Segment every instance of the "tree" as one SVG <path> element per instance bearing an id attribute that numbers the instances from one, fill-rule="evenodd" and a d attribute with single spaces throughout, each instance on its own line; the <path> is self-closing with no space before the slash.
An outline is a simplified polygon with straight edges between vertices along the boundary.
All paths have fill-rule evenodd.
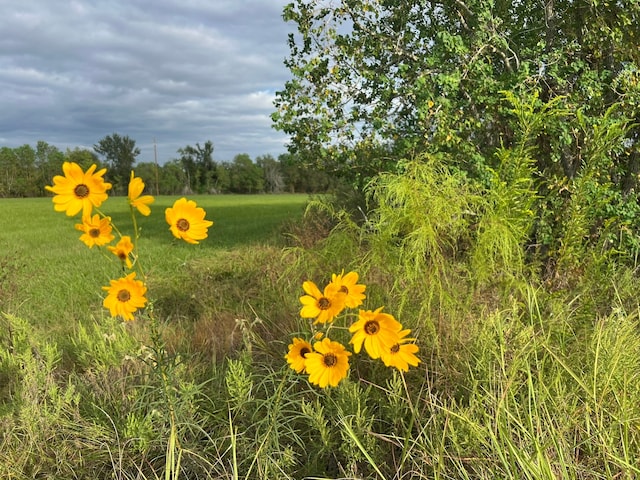
<path id="1" fill-rule="evenodd" d="M 83 170 L 87 170 L 91 165 L 96 164 L 98 169 L 104 168 L 101 162 L 96 153 L 90 150 L 83 148 L 75 147 L 73 150 L 67 149 L 64 155 L 64 161 L 73 162 L 77 163 Z"/>
<path id="2" fill-rule="evenodd" d="M 111 135 L 107 135 L 96 144 L 93 147 L 96 153 L 104 156 L 109 169 L 105 177 L 113 184 L 114 190 L 122 193 L 126 191 L 131 171 L 135 163 L 137 156 L 141 153 L 134 140 L 127 136 L 121 137 L 117 132 Z"/>
<path id="3" fill-rule="evenodd" d="M 36 146 L 35 157 L 35 167 L 37 171 L 37 184 L 42 185 L 50 184 L 54 175 L 59 175 L 62 170 L 62 165 L 64 161 L 64 154 L 58 148 L 43 141 L 38 141 Z"/>
<path id="4" fill-rule="evenodd" d="M 284 188 L 284 179 L 280 168 L 280 164 L 270 155 L 263 155 L 256 158 L 256 164 L 263 170 L 263 179 L 265 191 L 269 193 L 276 193 L 281 192 Z"/>
<path id="5" fill-rule="evenodd" d="M 237 154 L 234 158 L 232 163 L 229 168 L 230 178 L 230 190 L 235 193 L 258 193 L 263 191 L 264 185 L 262 169 L 252 161 L 248 154 Z"/>
<path id="6" fill-rule="evenodd" d="M 543 2 L 527 2 L 452 0 L 294 0 L 285 7 L 283 18 L 295 24 L 298 32 L 289 36 L 290 55 L 286 61 L 292 77 L 276 95 L 275 127 L 290 135 L 289 151 L 302 166 L 321 168 L 361 189 L 379 172 L 401 172 L 406 159 L 436 158 L 479 188 L 492 188 L 504 172 L 504 152 L 516 147 L 531 157 L 533 181 L 538 199 L 532 208 L 538 216 L 530 236 L 531 245 L 560 253 L 573 237 L 576 244 L 623 245 L 640 250 L 640 210 L 636 198 L 640 185 L 640 48 L 640 3 L 636 0 L 547 0 Z M 545 120 L 535 125 L 526 122 L 532 118 Z"/>
<path id="7" fill-rule="evenodd" d="M 184 193 L 184 187 L 187 182 L 183 167 L 179 160 L 174 159 L 164 164 L 160 170 L 160 179 L 159 181 L 161 194 L 172 195 Z"/>
<path id="8" fill-rule="evenodd" d="M 214 147 L 212 141 L 208 140 L 202 147 L 198 142 L 195 147 L 188 145 L 183 148 L 177 149 L 180 156 L 179 160 L 183 166 L 186 175 L 187 183 L 186 187 L 189 191 L 193 190 L 199 193 L 209 193 L 214 189 L 217 178 L 216 164 L 213 160 L 213 155 Z"/>
<path id="9" fill-rule="evenodd" d="M 640 80 L 638 39 L 640 35 L 640 2 L 629 0 L 606 2 L 594 0 L 548 0 L 544 9 L 532 2 L 443 0 L 436 2 L 424 0 L 295 0 L 284 8 L 284 19 L 297 25 L 298 35 L 289 35 L 290 57 L 285 61 L 293 77 L 276 96 L 275 126 L 291 135 L 290 152 L 299 154 L 300 160 L 343 175 L 359 185 L 377 171 L 394 169 L 398 160 L 424 152 L 448 153 L 457 167 L 477 178 L 487 178 L 486 167 L 496 167 L 495 149 L 513 142 L 515 120 L 505 104 L 503 91 L 511 91 L 524 98 L 537 91 L 541 103 L 560 97 L 569 112 L 579 108 L 585 117 L 598 117 L 614 104 L 620 106 L 619 115 L 632 119 L 638 118 Z M 574 178 L 581 164 L 580 148 L 585 136 L 576 125 L 559 118 L 548 124 L 537 140 L 539 171 Z M 629 129 L 627 150 L 614 157 L 609 174 L 621 179 L 625 194 L 636 189 L 640 164 L 638 148 L 639 128 Z M 370 152 L 381 148 L 386 154 L 372 158 Z"/>

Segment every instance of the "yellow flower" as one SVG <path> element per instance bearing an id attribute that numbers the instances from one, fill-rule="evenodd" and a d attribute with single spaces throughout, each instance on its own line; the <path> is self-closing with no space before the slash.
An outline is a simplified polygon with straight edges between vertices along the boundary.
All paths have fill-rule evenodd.
<path id="1" fill-rule="evenodd" d="M 141 196 L 142 192 L 144 191 L 145 185 L 141 178 L 134 176 L 134 171 L 131 171 L 130 181 L 128 187 L 128 197 L 130 205 L 138 210 L 143 216 L 150 216 L 151 211 L 148 205 L 154 202 L 154 197 L 150 195 Z"/>
<path id="2" fill-rule="evenodd" d="M 110 217 L 100 218 L 100 214 L 96 214 L 91 217 L 85 217 L 82 224 L 76 224 L 75 228 L 84 233 L 79 237 L 90 249 L 94 246 L 101 246 L 111 242 L 114 238 L 110 221 Z"/>
<path id="3" fill-rule="evenodd" d="M 400 340 L 399 334 L 403 327 L 391 314 L 381 313 L 383 306 L 373 311 L 359 310 L 359 320 L 349 327 L 349 331 L 354 334 L 350 342 L 354 347 L 355 353 L 359 353 L 363 345 L 370 357 L 375 359 L 380 357 L 383 352 L 385 352 Z"/>
<path id="4" fill-rule="evenodd" d="M 288 346 L 288 352 L 285 356 L 285 358 L 290 365 L 290 367 L 298 373 L 304 372 L 305 368 L 306 355 L 313 351 L 310 343 L 300 338 L 293 338 L 293 342 Z"/>
<path id="5" fill-rule="evenodd" d="M 134 271 L 125 277 L 115 280 L 110 280 L 110 286 L 102 287 L 109 295 L 103 300 L 103 306 L 109 310 L 112 317 L 120 316 L 126 320 L 134 320 L 133 313 L 137 310 L 144 307 L 147 302 L 145 295 L 147 289 L 144 285 L 142 281 L 135 280 L 136 273 Z"/>
<path id="6" fill-rule="evenodd" d="M 174 203 L 173 207 L 165 209 L 165 217 L 172 233 L 175 237 L 192 244 L 198 244 L 200 240 L 207 238 L 207 228 L 214 224 L 212 221 L 204 220 L 206 213 L 202 208 L 196 206 L 196 202 L 182 198 Z"/>
<path id="7" fill-rule="evenodd" d="M 111 246 L 107 247 L 111 252 L 119 258 L 122 262 L 126 264 L 127 268 L 132 268 L 132 263 L 129 255 L 133 252 L 134 246 L 131 240 L 130 236 L 125 235 L 119 240 L 115 247 Z"/>
<path id="8" fill-rule="evenodd" d="M 407 372 L 410 365 L 416 367 L 420 361 L 415 355 L 419 350 L 418 346 L 413 343 L 406 343 L 416 339 L 403 338 L 410 334 L 410 330 L 404 330 L 399 333 L 400 340 L 388 348 L 381 353 L 381 359 L 387 367 L 394 367 L 400 370 Z"/>
<path id="9" fill-rule="evenodd" d="M 344 271 L 340 275 L 332 274 L 332 283 L 338 291 L 345 293 L 345 305 L 349 308 L 354 308 L 362 304 L 366 297 L 363 292 L 365 291 L 366 286 L 362 284 L 357 284 L 359 278 L 358 273 L 352 271 L 344 275 Z"/>
<path id="10" fill-rule="evenodd" d="M 341 292 L 331 284 L 326 286 L 322 293 L 313 281 L 304 281 L 303 288 L 307 295 L 301 296 L 299 300 L 303 305 L 300 311 L 301 318 L 315 318 L 315 323 L 322 323 L 331 322 L 345 307 L 345 294 Z"/>
<path id="11" fill-rule="evenodd" d="M 53 201 L 55 211 L 65 211 L 67 216 L 73 216 L 82 210 L 82 217 L 89 217 L 94 206 L 99 207 L 108 197 L 106 190 L 110 189 L 112 185 L 104 181 L 103 176 L 107 169 L 102 169 L 94 173 L 97 167 L 94 163 L 87 171 L 83 172 L 80 166 L 73 162 L 63 162 L 63 168 L 64 176 L 57 175 L 53 177 L 54 186 L 45 186 L 45 189 L 54 193 Z"/>
<path id="12" fill-rule="evenodd" d="M 314 351 L 307 354 L 305 358 L 305 366 L 309 376 L 309 382 L 317 385 L 322 388 L 329 386 L 335 387 L 343 379 L 347 376 L 349 369 L 349 365 L 348 358 L 351 354 L 339 343 L 324 337 L 322 341 L 314 343 Z"/>

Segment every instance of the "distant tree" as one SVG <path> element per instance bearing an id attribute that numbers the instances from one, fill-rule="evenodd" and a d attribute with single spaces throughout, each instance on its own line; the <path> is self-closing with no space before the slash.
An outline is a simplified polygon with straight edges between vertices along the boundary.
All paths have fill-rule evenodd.
<path id="1" fill-rule="evenodd" d="M 280 171 L 282 172 L 285 190 L 291 193 L 317 193 L 326 192 L 335 186 L 336 178 L 325 171 L 312 164 L 303 161 L 300 155 L 296 154 L 287 153 L 279 155 L 278 160 Z"/>
<path id="2" fill-rule="evenodd" d="M 215 188 L 217 192 L 223 193 L 227 193 L 230 191 L 231 183 L 229 164 L 227 163 L 220 163 L 216 165 L 216 181 Z"/>
<path id="3" fill-rule="evenodd" d="M 264 183 L 262 169 L 252 161 L 249 155 L 245 154 L 239 154 L 235 156 L 229 170 L 231 183 L 230 190 L 235 193 L 256 193 L 264 191 Z"/>
<path id="4" fill-rule="evenodd" d="M 35 151 L 30 145 L 26 144 L 12 149 L 5 147 L 0 154 L 0 169 L 3 179 L 0 189 L 3 196 L 16 197 L 39 196 L 42 192 L 42 185 L 37 184 L 39 179 L 35 165 Z"/>
<path id="5" fill-rule="evenodd" d="M 22 183 L 22 178 L 23 174 L 21 160 L 15 151 L 15 150 L 9 147 L 2 147 L 0 150 L 0 196 L 5 197 L 20 196 L 20 183 Z"/>
<path id="6" fill-rule="evenodd" d="M 179 160 L 174 159 L 161 166 L 159 173 L 159 185 L 160 193 L 166 195 L 174 195 L 182 193 L 187 182 L 185 173 L 183 166 Z"/>
<path id="7" fill-rule="evenodd" d="M 97 154 L 90 150 L 76 147 L 72 151 L 71 149 L 67 149 L 64 155 L 64 161 L 72 162 L 76 163 L 84 170 L 88 169 L 91 165 L 96 164 L 99 169 L 104 167 L 100 159 Z"/>
<path id="8" fill-rule="evenodd" d="M 102 139 L 93 147 L 96 153 L 104 156 L 109 167 L 109 171 L 105 177 L 113 183 L 115 192 L 125 193 L 129 177 L 137 156 L 141 153 L 134 140 L 127 136 L 121 136 L 114 132 L 112 135 L 108 135 Z"/>
<path id="9" fill-rule="evenodd" d="M 214 145 L 209 139 L 202 147 L 198 142 L 195 146 L 188 145 L 183 148 L 178 149 L 179 160 L 183 166 L 186 175 L 187 183 L 186 188 L 191 191 L 195 191 L 199 193 L 210 193 L 214 188 L 217 174 L 216 167 L 213 157 Z"/>
<path id="10" fill-rule="evenodd" d="M 275 193 L 282 192 L 284 188 L 284 180 L 279 163 L 270 154 L 256 157 L 256 164 L 261 168 L 263 172 L 264 188 L 267 193 Z"/>
<path id="11" fill-rule="evenodd" d="M 160 169 L 154 162 L 141 162 L 136 165 L 134 169 L 136 177 L 140 177 L 145 183 L 145 194 L 154 195 L 158 195 L 158 192 L 156 188 L 156 178 L 158 181 L 158 187 L 159 189 Z"/>
<path id="12" fill-rule="evenodd" d="M 35 167 L 37 171 L 37 183 L 42 186 L 49 184 L 52 180 L 53 176 L 60 174 L 62 170 L 62 165 L 65 159 L 64 154 L 58 148 L 43 141 L 38 141 L 35 152 Z"/>

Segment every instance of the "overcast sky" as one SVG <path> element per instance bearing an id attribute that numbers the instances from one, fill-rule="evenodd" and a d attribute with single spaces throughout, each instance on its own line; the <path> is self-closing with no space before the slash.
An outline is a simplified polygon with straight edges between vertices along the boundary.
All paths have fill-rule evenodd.
<path id="1" fill-rule="evenodd" d="M 281 16 L 284 0 L 0 0 L 0 146 L 14 147 L 43 140 L 63 150 L 78 147 L 90 148 L 104 136 L 114 133 L 131 137 L 142 151 L 137 162 L 154 161 L 154 137 L 160 164 L 177 157 L 176 149 L 213 140 L 215 160 L 231 160 L 237 153 L 248 153 L 252 158 L 265 154 L 278 155 L 286 151 L 287 137 L 271 128 L 274 93 L 282 88 L 290 75 L 283 62 L 288 53 L 287 35 L 295 26 L 283 21 Z"/>

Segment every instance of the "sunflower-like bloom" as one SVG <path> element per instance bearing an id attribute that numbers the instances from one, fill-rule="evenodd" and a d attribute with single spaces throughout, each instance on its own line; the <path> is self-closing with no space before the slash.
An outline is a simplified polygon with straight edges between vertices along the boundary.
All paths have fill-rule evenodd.
<path id="1" fill-rule="evenodd" d="M 381 354 L 400 341 L 399 333 L 401 332 L 402 326 L 392 315 L 380 312 L 385 307 L 381 307 L 373 311 L 359 310 L 359 320 L 350 326 L 349 330 L 353 335 L 350 342 L 354 347 L 354 352 L 359 353 L 363 345 L 370 357 L 375 359 L 380 358 Z"/>
<path id="2" fill-rule="evenodd" d="M 207 238 L 207 229 L 214 223 L 204 219 L 206 212 L 201 208 L 196 206 L 196 202 L 182 198 L 173 203 L 173 207 L 165 209 L 165 218 L 170 227 L 172 233 L 175 237 L 192 244 L 198 244 L 200 240 Z"/>
<path id="3" fill-rule="evenodd" d="M 346 295 L 337 288 L 334 284 L 330 284 L 325 287 L 322 293 L 313 281 L 304 281 L 303 288 L 307 295 L 301 296 L 299 299 L 303 306 L 300 311 L 301 318 L 315 318 L 315 323 L 322 323 L 331 322 L 345 307 L 345 301 Z"/>
<path id="4" fill-rule="evenodd" d="M 114 238 L 112 231 L 111 221 L 110 217 L 105 217 L 101 218 L 99 214 L 96 214 L 91 217 L 85 217 L 82 224 L 76 224 L 75 228 L 84 233 L 80 236 L 80 240 L 86 244 L 90 249 L 94 246 L 102 246 L 111 242 Z"/>
<path id="5" fill-rule="evenodd" d="M 119 240 L 115 247 L 111 246 L 107 247 L 110 251 L 120 259 L 129 269 L 132 268 L 131 254 L 134 250 L 134 246 L 131 240 L 130 236 L 126 235 Z"/>
<path id="6" fill-rule="evenodd" d="M 103 306 L 109 310 L 112 317 L 120 316 L 126 320 L 133 321 L 134 319 L 133 313 L 139 309 L 144 307 L 147 302 L 145 295 L 147 289 L 144 285 L 142 281 L 135 280 L 136 273 L 132 272 L 125 277 L 115 280 L 110 280 L 110 286 L 102 287 L 108 294 L 103 302 Z"/>
<path id="7" fill-rule="evenodd" d="M 292 369 L 299 373 L 303 372 L 305 369 L 306 355 L 313 351 L 310 343 L 300 338 L 293 338 L 293 342 L 288 347 L 288 353 L 284 356 Z"/>
<path id="8" fill-rule="evenodd" d="M 408 372 L 409 365 L 417 367 L 420 360 L 415 354 L 419 350 L 418 346 L 413 343 L 406 343 L 416 340 L 414 339 L 405 338 L 410 332 L 410 330 L 404 330 L 398 333 L 400 340 L 388 348 L 381 353 L 381 359 L 387 367 L 394 367 L 402 371 Z"/>
<path id="9" fill-rule="evenodd" d="M 331 284 L 333 284 L 338 291 L 345 293 L 345 305 L 349 308 L 355 308 L 362 304 L 366 296 L 364 293 L 366 286 L 362 284 L 358 284 L 358 273 L 352 271 L 344 275 L 344 271 L 340 275 L 332 274 L 332 279 Z"/>
<path id="10" fill-rule="evenodd" d="M 89 217 L 93 207 L 99 207 L 108 197 L 106 191 L 112 187 L 111 183 L 106 183 L 103 178 L 106 168 L 95 172 L 97 167 L 94 163 L 85 173 L 76 162 L 63 162 L 63 168 L 64 176 L 58 175 L 53 177 L 54 186 L 45 186 L 45 189 L 54 193 L 53 201 L 55 211 L 65 211 L 67 216 L 73 216 L 82 210 L 82 218 Z"/>
<path id="11" fill-rule="evenodd" d="M 150 216 L 151 211 L 148 205 L 154 202 L 154 197 L 150 195 L 140 195 L 144 192 L 145 185 L 141 178 L 134 176 L 134 171 L 131 171 L 130 181 L 128 187 L 128 197 L 130 205 L 138 210 L 143 216 Z"/>
<path id="12" fill-rule="evenodd" d="M 351 354 L 338 342 L 333 341 L 325 337 L 322 341 L 314 343 L 314 352 L 307 353 L 305 359 L 305 366 L 306 370 L 309 375 L 309 382 L 317 385 L 322 388 L 329 386 L 335 387 L 343 379 L 347 376 L 349 369 L 349 363 L 348 358 Z"/>

